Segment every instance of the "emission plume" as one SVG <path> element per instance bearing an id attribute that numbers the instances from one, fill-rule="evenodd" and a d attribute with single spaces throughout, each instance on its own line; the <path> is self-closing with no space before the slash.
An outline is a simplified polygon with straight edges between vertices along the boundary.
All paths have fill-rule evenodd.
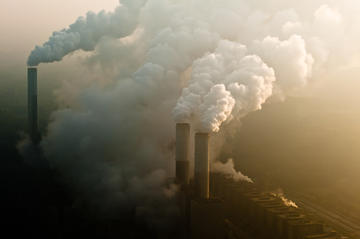
<path id="1" fill-rule="evenodd" d="M 285 206 L 286 205 L 287 207 L 291 207 L 298 208 L 297 204 L 291 200 L 285 197 L 285 196 L 282 190 L 280 189 L 279 188 L 276 192 L 272 192 L 271 195 L 273 195 L 273 196 L 278 198 L 281 199 Z"/>
<path id="2" fill-rule="evenodd" d="M 273 93 L 274 88 L 276 93 L 283 94 L 296 88 L 305 86 L 312 72 L 313 57 L 307 53 L 304 40 L 300 36 L 294 35 L 287 40 L 281 42 L 278 38 L 268 37 L 261 41 L 255 41 L 251 47 L 252 51 L 249 52 L 246 47 L 238 43 L 232 42 L 225 40 L 220 41 L 214 53 L 210 53 L 195 61 L 192 66 L 192 75 L 187 88 L 185 88 L 173 111 L 175 121 L 180 122 L 193 122 L 198 130 L 206 132 L 218 132 L 222 124 L 234 118 L 240 118 L 246 116 L 249 112 L 261 109 L 262 106 Z M 252 54 L 254 51 L 257 55 Z"/>
<path id="3" fill-rule="evenodd" d="M 108 12 L 102 11 L 97 14 L 90 12 L 87 13 L 86 17 L 79 17 L 76 22 L 63 30 L 54 32 L 47 42 L 40 46 L 36 46 L 29 56 L 27 64 L 30 66 L 36 66 L 42 63 L 61 61 L 63 57 L 77 50 L 93 51 L 101 38 L 106 36 L 116 38 L 122 38 L 132 33 L 135 29 L 137 25 L 139 9 L 146 0 L 136 0 L 132 1 L 122 1 L 120 6 L 115 9 L 114 12 Z"/>
<path id="4" fill-rule="evenodd" d="M 253 180 L 247 176 L 243 174 L 239 171 L 236 171 L 234 168 L 234 164 L 233 159 L 228 159 L 226 163 L 221 163 L 223 162 L 216 161 L 211 165 L 212 167 L 212 172 L 224 174 L 227 178 L 230 178 L 237 182 L 242 181 L 253 183 Z"/>
<path id="5" fill-rule="evenodd" d="M 209 132 L 218 132 L 222 123 L 234 117 L 238 117 L 244 115 L 250 111 L 261 109 L 261 106 L 272 93 L 272 83 L 275 79 L 274 71 L 263 62 L 260 57 L 253 55 L 247 55 L 248 51 L 246 47 L 238 43 L 225 40 L 221 40 L 214 53 L 210 53 L 195 61 L 192 65 L 192 75 L 187 88 L 185 88 L 173 111 L 175 121 L 180 122 L 193 122 L 200 131 Z"/>

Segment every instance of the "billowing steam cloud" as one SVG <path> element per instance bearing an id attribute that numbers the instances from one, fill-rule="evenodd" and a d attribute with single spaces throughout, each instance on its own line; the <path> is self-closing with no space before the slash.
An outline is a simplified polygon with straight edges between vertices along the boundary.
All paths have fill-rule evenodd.
<path id="1" fill-rule="evenodd" d="M 294 89 L 305 86 L 312 73 L 313 59 L 312 55 L 307 52 L 306 48 L 306 44 L 303 38 L 297 35 L 293 35 L 287 40 L 281 41 L 275 37 L 267 37 L 262 41 L 255 41 L 253 49 L 267 64 L 275 70 L 276 78 L 276 87 L 280 90 L 285 92 L 285 93 Z"/>
<path id="2" fill-rule="evenodd" d="M 243 117 L 249 112 L 261 109 L 261 105 L 273 94 L 273 89 L 276 88 L 278 92 L 286 92 L 295 88 L 304 86 L 311 75 L 312 69 L 313 59 L 311 55 L 307 53 L 304 40 L 300 36 L 294 35 L 287 40 L 281 41 L 277 38 L 267 37 L 262 41 L 255 41 L 252 47 L 252 51 L 259 55 L 247 55 L 248 51 L 246 47 L 238 43 L 232 42 L 225 40 L 220 41 L 214 53 L 208 54 L 194 62 L 192 66 L 192 76 L 188 87 L 184 89 L 173 112 L 175 121 L 180 122 L 194 122 L 197 126 L 198 130 L 206 132 L 218 132 L 222 123 L 230 120 L 235 117 Z M 266 59 L 264 63 L 262 59 Z M 267 65 L 268 63 L 272 68 Z"/>
<path id="3" fill-rule="evenodd" d="M 54 33 L 44 45 L 36 48 L 30 55 L 28 65 L 37 65 L 43 62 L 59 61 L 68 54 L 77 50 L 95 51 L 86 61 L 103 69 L 114 68 L 114 74 L 107 74 L 108 82 L 105 87 L 93 86 L 77 89 L 76 101 L 70 109 L 62 109 L 54 113 L 46 135 L 42 143 L 43 150 L 52 165 L 60 170 L 65 179 L 84 200 L 91 201 L 94 206 L 105 212 L 115 212 L 133 209 L 139 220 L 144 220 L 156 228 L 166 224 L 177 213 L 172 197 L 177 187 L 167 181 L 169 162 L 173 155 L 174 125 L 172 117 L 179 122 L 190 122 L 199 130 L 210 132 L 220 131 L 222 125 L 235 118 L 239 119 L 252 111 L 259 110 L 268 99 L 275 95 L 285 96 L 306 85 L 310 77 L 327 67 L 334 66 L 333 60 L 355 50 L 349 48 L 339 51 L 337 45 L 349 46 L 349 40 L 341 34 L 331 38 L 332 31 L 343 32 L 344 19 L 337 11 L 326 5 L 315 5 L 315 1 L 308 2 L 296 1 L 294 6 L 313 6 L 311 21 L 307 15 L 296 8 L 276 11 L 271 6 L 285 6 L 294 1 L 277 0 L 269 1 L 213 0 L 175 1 L 171 0 L 123 1 L 113 13 L 88 14 L 86 18 L 81 18 L 64 30 Z M 235 179 L 251 180 L 234 171 L 232 160 L 216 169 L 230 174 Z M 68 92 L 62 91 L 64 99 Z"/>
<path id="4" fill-rule="evenodd" d="M 40 46 L 36 46 L 29 56 L 27 64 L 30 66 L 36 66 L 41 63 L 60 61 L 65 56 L 77 50 L 92 51 L 99 42 L 102 37 L 107 36 L 115 38 L 120 38 L 128 35 L 134 31 L 137 25 L 139 8 L 145 0 L 136 0 L 134 1 L 121 1 L 122 5 L 116 8 L 114 12 L 110 13 L 103 11 L 97 14 L 89 12 L 85 18 L 81 17 L 68 28 L 54 33 L 44 45 Z"/>
<path id="5" fill-rule="evenodd" d="M 265 64 L 258 56 L 252 55 L 247 55 L 247 48 L 238 43 L 222 40 L 219 44 L 214 53 L 208 54 L 194 62 L 192 66 L 192 76 L 189 82 L 189 87 L 185 88 L 173 112 L 175 120 L 179 122 L 185 121 L 199 121 L 197 126 L 201 131 L 210 132 L 216 132 L 220 130 L 221 124 L 232 117 L 246 114 L 247 112 L 260 109 L 261 106 L 272 93 L 272 84 L 275 79 L 274 71 Z"/>
<path id="6" fill-rule="evenodd" d="M 226 163 L 218 162 L 214 162 L 212 165 L 212 172 L 219 173 L 220 173 L 226 176 L 227 177 L 232 179 L 237 182 L 240 181 L 245 181 L 251 183 L 253 183 L 253 180 L 247 176 L 238 171 L 237 172 L 234 168 L 234 164 L 233 159 L 228 159 Z"/>

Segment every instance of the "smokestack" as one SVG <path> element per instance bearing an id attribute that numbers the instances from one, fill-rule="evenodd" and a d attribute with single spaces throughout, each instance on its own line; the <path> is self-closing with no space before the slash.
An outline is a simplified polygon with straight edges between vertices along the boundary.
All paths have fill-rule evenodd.
<path id="1" fill-rule="evenodd" d="M 38 124 L 38 116 L 37 95 L 37 68 L 35 67 L 29 67 L 28 70 L 28 117 L 29 131 L 30 137 L 33 143 L 37 143 L 39 141 Z"/>
<path id="2" fill-rule="evenodd" d="M 197 192 L 200 198 L 205 199 L 209 199 L 209 169 L 210 171 L 209 164 L 209 133 L 196 133 L 195 138 L 195 183 L 197 188 Z"/>
<path id="3" fill-rule="evenodd" d="M 189 164 L 190 132 L 190 125 L 186 123 L 179 123 L 177 124 L 176 125 L 176 176 L 177 182 L 183 185 L 185 185 L 189 184 L 190 177 L 189 170 Z"/>

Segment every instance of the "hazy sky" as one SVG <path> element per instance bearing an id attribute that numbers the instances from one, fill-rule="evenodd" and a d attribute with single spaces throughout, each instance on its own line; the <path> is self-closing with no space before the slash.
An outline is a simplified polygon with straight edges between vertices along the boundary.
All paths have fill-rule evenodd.
<path id="1" fill-rule="evenodd" d="M 108 10 L 113 10 L 118 4 L 118 0 L 49 0 L 0 0 L 0 29 L 1 33 L 0 42 L 0 58 L 9 57 L 13 60 L 23 57 L 25 62 L 27 56 L 35 45 L 39 45 L 46 41 L 52 32 L 66 27 L 73 22 L 80 16 L 85 15 L 89 10 L 97 12 L 103 9 Z"/>

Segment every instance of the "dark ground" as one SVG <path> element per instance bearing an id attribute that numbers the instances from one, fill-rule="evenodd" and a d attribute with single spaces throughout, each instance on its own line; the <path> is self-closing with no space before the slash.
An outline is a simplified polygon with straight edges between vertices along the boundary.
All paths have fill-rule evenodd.
<path id="1" fill-rule="evenodd" d="M 0 176 L 0 208 L 2 220 L 0 238 L 35 238 L 39 239 L 60 238 L 122 238 L 157 238 L 156 234 L 153 232 L 142 223 L 135 222 L 134 214 L 131 210 L 125 215 L 120 215 L 116 220 L 112 219 L 100 219 L 92 209 L 83 204 L 76 207 L 73 206 L 76 198 L 72 194 L 70 189 L 59 181 L 61 175 L 55 170 L 45 166 L 40 167 L 27 164 L 17 151 L 16 145 L 20 138 L 19 134 L 7 130 L 3 130 L 0 136 L 0 149 L 2 153 L 1 159 Z"/>

